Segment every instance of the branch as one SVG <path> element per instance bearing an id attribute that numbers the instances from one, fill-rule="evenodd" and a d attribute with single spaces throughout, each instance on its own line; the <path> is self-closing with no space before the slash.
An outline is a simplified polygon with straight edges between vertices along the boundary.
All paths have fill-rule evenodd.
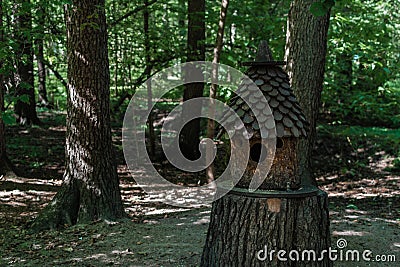
<path id="1" fill-rule="evenodd" d="M 125 91 L 119 98 L 116 104 L 114 105 L 113 110 L 114 113 L 117 112 L 120 107 L 124 102 L 127 98 L 131 98 L 132 97 L 134 92 Z M 148 75 L 148 68 L 146 67 L 145 69 L 137 79 L 136 78 L 133 84 L 134 91 L 136 91 L 136 88 L 140 85 L 144 83 L 145 80 L 146 82 Z"/>
<path id="2" fill-rule="evenodd" d="M 223 39 L 228 8 L 229 4 L 229 0 L 222 0 L 221 5 L 220 16 L 218 24 L 218 28 L 215 47 L 214 50 L 213 64 L 212 71 L 212 82 L 210 88 L 210 101 L 209 114 L 213 116 L 215 115 L 215 100 L 217 93 L 217 89 L 218 87 L 216 83 L 218 79 L 218 64 L 220 60 L 220 56 L 223 46 Z M 207 137 L 213 140 L 214 136 L 215 124 L 214 120 L 210 119 L 209 118 L 207 126 Z M 212 182 L 215 177 L 215 173 L 214 164 L 212 163 L 207 167 L 206 172 L 208 182 Z M 210 146 L 206 146 L 206 158 L 212 162 L 211 155 L 212 148 Z"/>
<path id="3" fill-rule="evenodd" d="M 48 62 L 47 61 L 43 61 L 46 66 L 50 69 L 58 80 L 67 88 L 68 88 L 67 82 L 64 79 L 57 70 L 54 69 L 52 65 Z"/>
<path id="4" fill-rule="evenodd" d="M 110 28 L 113 27 L 119 23 L 123 20 L 145 9 L 158 1 L 159 0 L 153 0 L 149 2 L 148 3 L 147 5 L 139 6 L 132 10 L 128 12 L 124 15 L 121 17 L 117 19 L 111 23 L 109 25 Z"/>

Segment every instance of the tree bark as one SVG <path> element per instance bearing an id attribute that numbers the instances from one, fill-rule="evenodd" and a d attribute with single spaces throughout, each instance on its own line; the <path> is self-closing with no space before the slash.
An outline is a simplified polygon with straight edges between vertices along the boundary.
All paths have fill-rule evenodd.
<path id="1" fill-rule="evenodd" d="M 68 58 L 68 82 L 66 157 L 66 168 L 62 187 L 51 202 L 33 223 L 33 228 L 39 230 L 98 220 L 114 220 L 125 216 L 121 198 L 118 179 L 112 150 L 109 103 L 110 91 L 110 78 L 107 45 L 107 36 L 104 0 L 74 0 L 71 5 L 66 5 L 67 44 Z"/>
<path id="2" fill-rule="evenodd" d="M 36 111 L 36 105 L 34 87 L 33 58 L 33 50 L 31 34 L 32 32 L 32 22 L 30 4 L 29 0 L 19 0 L 14 3 L 14 13 L 15 17 L 14 26 L 14 34 L 16 41 L 17 51 L 15 52 L 16 58 L 16 64 L 17 70 L 14 76 L 16 87 L 16 95 L 18 98 L 14 106 L 15 113 L 17 117 L 17 123 L 24 125 L 35 124 L 40 124 Z"/>
<path id="3" fill-rule="evenodd" d="M 330 243 L 329 236 L 328 206 L 326 193 L 319 191 L 316 196 L 301 198 L 258 198 L 239 196 L 230 193 L 213 203 L 210 223 L 205 246 L 201 260 L 201 266 L 207 267 L 216 266 L 269 266 L 273 267 L 302 266 L 333 266 L 326 254 L 322 261 L 309 260 L 306 256 L 304 261 L 291 261 L 288 257 L 290 250 L 300 251 L 300 260 L 303 250 L 314 250 L 318 259 L 322 251 L 328 248 Z M 282 249 L 286 251 L 286 257 L 289 261 L 278 261 L 277 252 Z M 267 258 L 263 259 L 265 253 L 260 253 L 260 259 L 256 256 L 260 250 L 264 250 L 268 249 Z M 271 250 L 275 250 L 275 254 L 269 259 Z"/>
<path id="4" fill-rule="evenodd" d="M 293 0 L 290 7 L 288 20 L 286 46 L 285 50 L 286 70 L 290 78 L 292 88 L 300 104 L 307 119 L 310 123 L 310 130 L 307 138 L 300 141 L 297 151 L 300 160 L 299 165 L 301 178 L 303 184 L 311 183 L 316 184 L 312 171 L 311 160 L 311 156 L 314 144 L 316 133 L 316 122 L 319 111 L 321 94 L 323 86 L 325 66 L 325 61 L 327 49 L 327 35 L 329 24 L 329 12 L 325 15 L 321 17 L 316 17 L 309 12 L 312 2 L 319 2 L 315 0 Z"/>
<path id="5" fill-rule="evenodd" d="M 282 196 L 283 191 L 273 191 L 275 195 L 271 195 L 271 191 L 247 192 L 246 195 L 235 189 L 213 203 L 209 228 L 200 266 L 319 266 L 333 266 L 327 254 L 321 258 L 323 251 L 328 249 L 330 245 L 329 216 L 327 194 L 311 186 L 316 194 L 312 195 L 295 192 L 296 198 L 286 192 L 289 196 Z M 313 17 L 309 11 L 310 6 L 313 1 L 293 0 L 289 13 L 286 52 L 287 67 L 294 90 L 306 116 L 311 123 L 311 138 L 304 142 L 298 147 L 296 156 L 300 159 L 300 173 L 303 184 L 315 182 L 311 177 L 310 160 L 312 145 L 315 134 L 315 125 L 318 111 L 323 80 L 329 14 L 321 18 Z M 299 252 L 299 260 L 293 260 L 288 257 L 293 249 Z M 278 250 L 284 250 L 287 261 L 278 260 Z M 301 258 L 305 250 L 305 258 Z M 315 251 L 315 255 L 309 251 Z M 274 250 L 275 254 L 270 253 Z"/>
<path id="6" fill-rule="evenodd" d="M 205 0 L 188 0 L 188 18 L 187 61 L 205 61 Z M 186 124 L 183 128 L 180 135 L 180 147 L 183 154 L 186 158 L 194 160 L 199 158 L 200 152 L 198 147 L 200 140 L 200 119 L 194 119 Z M 204 83 L 192 83 L 185 85 L 183 100 L 184 101 L 203 96 Z M 201 114 L 200 105 L 196 105 L 196 108 L 190 107 L 191 109 L 183 108 L 182 114 L 184 118 L 190 114 Z M 190 75 L 189 73 L 185 73 L 185 75 Z M 193 70 L 200 72 L 200 70 Z"/>

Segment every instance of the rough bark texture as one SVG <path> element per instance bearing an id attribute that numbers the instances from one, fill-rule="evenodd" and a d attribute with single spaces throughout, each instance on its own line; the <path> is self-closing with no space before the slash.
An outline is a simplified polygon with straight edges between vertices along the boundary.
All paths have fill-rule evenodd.
<path id="1" fill-rule="evenodd" d="M 304 250 L 315 250 L 318 259 L 320 251 L 328 248 L 330 243 L 329 236 L 328 206 L 326 193 L 319 191 L 318 195 L 311 197 L 295 199 L 275 198 L 253 198 L 228 194 L 213 203 L 210 225 L 201 261 L 201 266 L 280 266 L 284 267 L 291 266 L 333 266 L 327 256 L 321 261 L 313 261 L 305 254 L 304 261 L 291 261 L 288 256 L 290 250 L 296 250 L 300 252 L 300 259 Z M 281 249 L 286 250 L 288 261 L 278 261 L 276 252 Z M 268 256 L 264 261 L 257 258 L 257 253 L 265 248 L 267 246 Z M 269 257 L 271 250 L 275 250 L 271 262 Z"/>
<path id="2" fill-rule="evenodd" d="M 66 168 L 63 185 L 53 200 L 39 216 L 33 226 L 37 229 L 53 228 L 67 224 L 81 223 L 101 219 L 113 220 L 124 216 L 124 211 L 121 199 L 117 174 L 112 149 L 109 106 L 110 82 L 107 48 L 107 39 L 106 22 L 104 10 L 104 0 L 76 0 L 66 7 L 68 63 L 68 100 L 66 150 Z"/>
<path id="3" fill-rule="evenodd" d="M 316 133 L 316 121 L 319 110 L 321 93 L 323 85 L 326 52 L 327 46 L 327 35 L 329 23 L 329 13 L 321 17 L 316 17 L 309 12 L 312 2 L 319 2 L 315 0 L 294 0 L 291 4 L 288 18 L 288 22 L 285 59 L 287 61 L 286 70 L 290 78 L 292 88 L 300 104 L 307 119 L 310 123 L 310 131 L 307 138 L 300 141 L 298 148 L 298 153 L 300 161 L 299 165 L 301 178 L 303 183 L 315 183 L 312 174 L 311 162 L 310 160 Z"/>
<path id="4" fill-rule="evenodd" d="M 311 250 L 316 252 L 316 259 L 320 258 L 322 252 L 330 247 L 329 216 L 326 192 L 319 191 L 316 196 L 293 198 L 260 198 L 228 194 L 213 203 L 210 224 L 200 266 L 333 266 L 326 254 L 320 260 L 313 260 Z M 292 155 L 295 143 L 291 143 L 290 151 L 285 151 L 289 155 L 282 155 L 275 158 L 280 161 L 277 165 L 279 168 L 271 172 L 291 174 L 285 170 L 286 160 L 295 161 L 297 156 L 300 160 L 299 167 L 302 183 L 314 182 L 311 176 L 310 159 L 315 132 L 315 125 L 319 107 L 323 80 L 329 14 L 321 18 L 314 17 L 309 11 L 310 5 L 315 0 L 293 0 L 289 13 L 286 53 L 287 69 L 291 82 L 292 87 L 307 118 L 310 122 L 311 133 L 306 141 L 301 141 L 296 153 Z M 300 261 L 292 260 L 284 261 L 278 260 L 278 250 L 286 250 L 286 259 L 291 253 L 291 249 L 299 252 Z M 275 250 L 275 254 L 270 257 L 271 250 Z M 257 256 L 266 257 L 263 262 Z M 293 177 L 288 177 L 288 181 L 292 181 Z"/>
<path id="5" fill-rule="evenodd" d="M 32 39 L 30 34 L 32 30 L 32 22 L 30 9 L 27 10 L 26 5 L 29 4 L 29 0 L 19 0 L 14 3 L 14 12 L 15 16 L 14 27 L 14 34 L 16 41 L 16 49 L 15 53 L 16 57 L 16 72 L 14 76 L 14 82 L 16 86 L 16 96 L 20 97 L 16 102 L 14 106 L 16 117 L 17 115 L 17 123 L 24 125 L 35 124 L 39 124 L 40 122 L 37 116 L 36 109 L 36 105 L 34 87 L 33 58 L 33 52 Z"/>
<path id="6" fill-rule="evenodd" d="M 205 0 L 189 0 L 188 5 L 188 18 L 187 61 L 205 61 Z M 198 147 L 200 134 L 200 119 L 194 119 L 185 125 L 180 134 L 180 147 L 184 156 L 189 159 L 197 159 L 200 154 Z M 183 101 L 186 101 L 193 98 L 203 97 L 204 83 L 192 83 L 186 85 L 184 90 Z M 184 118 L 188 114 L 200 114 L 201 110 L 191 107 L 188 111 L 185 107 L 182 112 Z M 185 73 L 186 76 L 191 74 L 189 73 Z"/>
<path id="7" fill-rule="evenodd" d="M 289 188 L 293 190 L 300 188 L 300 178 L 298 174 L 298 162 L 295 149 L 299 138 L 288 137 L 284 137 L 282 147 L 276 149 L 275 154 L 271 168 L 265 180 L 259 187 L 259 189 L 274 190 L 285 190 Z M 257 167 L 258 161 L 251 160 L 252 154 L 252 147 L 256 144 L 260 144 L 261 140 L 258 138 L 252 138 L 250 141 L 250 160 L 244 157 L 244 155 L 239 154 L 237 159 L 232 157 L 232 162 L 239 162 L 248 161 L 247 167 L 242 177 L 235 187 L 248 189 Z M 235 178 L 236 176 L 237 168 L 233 164 L 231 172 Z M 233 147 L 235 147 L 235 143 L 233 143 Z"/>

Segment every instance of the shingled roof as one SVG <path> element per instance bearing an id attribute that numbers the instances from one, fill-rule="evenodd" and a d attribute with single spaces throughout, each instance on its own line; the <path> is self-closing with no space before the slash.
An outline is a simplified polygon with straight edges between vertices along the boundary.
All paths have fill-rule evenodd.
<path id="1" fill-rule="evenodd" d="M 248 132 L 252 134 L 260 131 L 259 123 L 263 123 L 268 132 L 261 132 L 261 138 L 269 137 L 273 131 L 273 120 L 275 120 L 276 133 L 277 137 L 307 137 L 308 124 L 300 106 L 290 87 L 288 74 L 279 66 L 282 62 L 272 61 L 272 56 L 270 51 L 266 42 L 262 42 L 259 47 L 258 55 L 255 62 L 244 63 L 251 66 L 246 72 L 246 74 L 260 90 L 256 90 L 249 79 L 243 78 L 241 83 L 238 88 L 235 96 L 230 99 L 229 105 L 242 120 Z M 263 102 L 259 100 L 263 96 L 267 100 L 271 110 L 270 111 Z M 248 106 L 243 99 L 251 103 L 253 110 Z M 229 120 L 231 118 L 224 118 Z"/>

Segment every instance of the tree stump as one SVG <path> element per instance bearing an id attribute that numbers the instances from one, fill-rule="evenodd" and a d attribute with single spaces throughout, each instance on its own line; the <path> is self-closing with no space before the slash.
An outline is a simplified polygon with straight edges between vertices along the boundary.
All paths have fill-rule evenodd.
<path id="1" fill-rule="evenodd" d="M 314 195 L 310 196 L 293 195 L 293 197 L 277 197 L 273 196 L 263 197 L 259 195 L 252 196 L 251 192 L 245 195 L 238 195 L 231 192 L 213 203 L 209 228 L 200 266 L 308 266 L 333 266 L 326 253 L 322 260 L 318 261 L 322 251 L 330 247 L 329 220 L 327 194 L 320 190 L 316 190 Z M 278 260 L 278 250 L 285 250 L 287 254 L 280 254 L 280 258 L 286 258 L 287 261 Z M 291 253 L 292 259 L 296 259 L 296 253 L 291 250 L 299 251 L 299 260 L 292 260 L 288 257 Z M 316 252 L 316 261 L 313 260 L 313 254 L 309 254 L 310 249 Z M 304 251 L 304 258 L 301 257 Z"/>
<path id="2" fill-rule="evenodd" d="M 250 158 L 241 154 L 232 160 L 230 170 L 234 177 L 241 175 L 240 168 L 235 166 L 240 162 L 249 162 L 241 179 L 229 193 L 213 203 L 210 223 L 207 238 L 202 257 L 201 266 L 316 266 L 321 267 L 332 266 L 330 251 L 329 213 L 326 193 L 320 190 L 306 179 L 301 180 L 298 165 L 297 143 L 299 139 L 307 137 L 308 123 L 290 86 L 289 77 L 279 66 L 285 63 L 274 61 L 271 52 L 266 41 L 261 41 L 255 62 L 241 63 L 251 67 L 245 72 L 259 89 L 255 89 L 245 78 L 236 90 L 237 96 L 231 98 L 229 103 L 244 123 L 244 127 L 230 127 L 244 136 L 250 136 Z M 270 164 L 266 160 L 268 156 L 262 157 L 262 141 L 272 137 L 276 139 L 276 144 L 269 143 L 268 147 L 264 147 L 264 151 L 273 151 L 274 157 L 271 168 L 258 169 L 259 163 Z M 247 190 L 258 172 L 267 174 L 258 190 L 251 191 Z M 243 144 L 232 137 L 231 144 L 233 150 Z M 233 116 L 225 118 L 227 122 L 234 122 Z M 271 150 L 271 145 L 275 145 L 276 151 Z M 268 101 L 268 105 L 263 103 L 263 98 Z M 244 134 L 238 131 L 245 128 Z M 249 104 L 256 103 L 255 108 Z"/>

